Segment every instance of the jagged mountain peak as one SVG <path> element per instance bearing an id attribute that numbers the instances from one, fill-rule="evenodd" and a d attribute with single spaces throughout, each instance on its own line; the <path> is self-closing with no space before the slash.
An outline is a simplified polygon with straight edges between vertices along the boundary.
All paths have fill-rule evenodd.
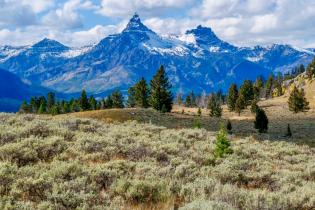
<path id="1" fill-rule="evenodd" d="M 149 31 L 152 32 L 149 28 L 142 23 L 140 16 L 136 13 L 130 20 L 126 27 L 123 31 L 124 32 L 136 32 L 141 31 L 145 32 Z"/>
<path id="2" fill-rule="evenodd" d="M 34 48 L 47 48 L 60 51 L 68 50 L 70 48 L 66 46 L 57 41 L 51 39 L 45 38 L 44 39 L 38 42 L 31 47 Z"/>
<path id="3" fill-rule="evenodd" d="M 185 33 L 188 35 L 194 35 L 196 37 L 197 41 L 203 41 L 222 42 L 216 35 L 211 28 L 207 27 L 205 27 L 200 25 L 196 28 L 191 30 L 189 30 Z"/>

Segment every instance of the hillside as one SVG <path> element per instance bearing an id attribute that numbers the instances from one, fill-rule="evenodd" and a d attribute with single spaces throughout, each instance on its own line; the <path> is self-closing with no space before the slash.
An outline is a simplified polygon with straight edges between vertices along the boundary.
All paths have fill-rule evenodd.
<path id="1" fill-rule="evenodd" d="M 2 69 L 0 69 L 0 111 L 5 112 L 17 112 L 23 100 L 28 100 L 33 96 L 37 96 L 43 94 L 44 94 L 48 91 L 43 88 L 38 87 L 26 84 L 17 76 L 16 75 Z"/>
<path id="2" fill-rule="evenodd" d="M 254 210 L 267 209 L 301 209 L 312 210 L 315 205 L 315 150 L 307 146 L 299 146 L 292 143 L 265 141 L 258 141 L 252 138 L 231 138 L 233 154 L 221 159 L 215 159 L 213 155 L 215 138 L 216 133 L 200 129 L 169 129 L 148 124 L 139 124 L 135 122 L 129 122 L 118 124 L 105 124 L 97 121 L 57 116 L 57 118 L 46 116 L 0 114 L 0 209 L 134 209 L 161 210 L 180 209 L 184 210 L 203 209 L 250 209 Z"/>

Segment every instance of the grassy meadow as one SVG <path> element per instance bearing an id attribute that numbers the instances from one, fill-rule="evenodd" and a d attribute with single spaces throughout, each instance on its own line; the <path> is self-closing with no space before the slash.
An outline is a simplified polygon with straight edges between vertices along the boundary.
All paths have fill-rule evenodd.
<path id="1" fill-rule="evenodd" d="M 56 116 L 45 116 L 0 114 L 0 209 L 114 209 L 142 209 L 163 209 L 167 210 L 176 209 L 188 210 L 207 209 L 263 209 L 278 210 L 297 209 L 310 210 L 315 208 L 315 149 L 307 145 L 298 145 L 293 142 L 260 140 L 250 136 L 242 138 L 230 135 L 233 153 L 223 158 L 215 158 L 214 153 L 216 133 L 207 128 L 196 129 L 188 128 L 192 124 L 190 115 L 171 114 L 158 116 L 158 114 L 147 110 L 122 110 L 131 114 L 124 115 L 120 112 L 112 111 L 111 117 L 104 117 L 106 111 L 97 113 L 83 113 L 99 120 L 81 118 L 83 114 Z M 143 123 L 129 120 L 139 116 L 138 112 L 146 112 L 140 116 Z M 113 116 L 123 116 L 122 123 L 114 122 Z M 157 122 L 164 123 L 168 122 L 165 127 L 153 125 Z M 175 116 L 181 117 L 181 120 L 172 120 Z M 104 123 L 105 120 L 112 123 Z"/>

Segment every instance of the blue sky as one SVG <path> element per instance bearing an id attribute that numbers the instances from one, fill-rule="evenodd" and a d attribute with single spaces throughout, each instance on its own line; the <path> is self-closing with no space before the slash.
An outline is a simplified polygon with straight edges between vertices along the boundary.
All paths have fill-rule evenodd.
<path id="1" fill-rule="evenodd" d="M 54 39 L 70 46 L 81 46 L 96 43 L 108 35 L 120 32 L 125 26 L 132 15 L 137 12 L 148 27 L 161 34 L 179 34 L 200 24 L 212 28 L 219 37 L 238 46 L 252 46 L 257 44 L 286 43 L 302 47 L 315 47 L 315 0 L 270 0 L 266 1 L 260 0 L 0 0 L 0 45 L 25 45 L 34 43 L 46 37 Z"/>

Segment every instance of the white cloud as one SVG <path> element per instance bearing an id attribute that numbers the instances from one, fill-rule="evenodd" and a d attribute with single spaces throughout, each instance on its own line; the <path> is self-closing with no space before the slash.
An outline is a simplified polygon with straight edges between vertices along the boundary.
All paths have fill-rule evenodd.
<path id="1" fill-rule="evenodd" d="M 95 7 L 91 1 L 72 0 L 68 0 L 62 7 L 55 10 L 51 11 L 45 16 L 43 18 L 43 23 L 44 25 L 53 27 L 57 28 L 70 29 L 74 29 L 83 27 L 83 22 L 81 17 L 79 13 L 77 12 L 80 10 L 86 10 L 95 9 Z"/>
<path id="2" fill-rule="evenodd" d="M 145 16 L 159 15 L 166 14 L 164 13 L 173 9 L 182 9 L 195 2 L 192 0 L 132 0 L 134 1 L 128 0 L 101 0 L 101 6 L 98 12 L 103 15 L 109 17 L 126 17 L 131 15 L 137 12 Z"/>

